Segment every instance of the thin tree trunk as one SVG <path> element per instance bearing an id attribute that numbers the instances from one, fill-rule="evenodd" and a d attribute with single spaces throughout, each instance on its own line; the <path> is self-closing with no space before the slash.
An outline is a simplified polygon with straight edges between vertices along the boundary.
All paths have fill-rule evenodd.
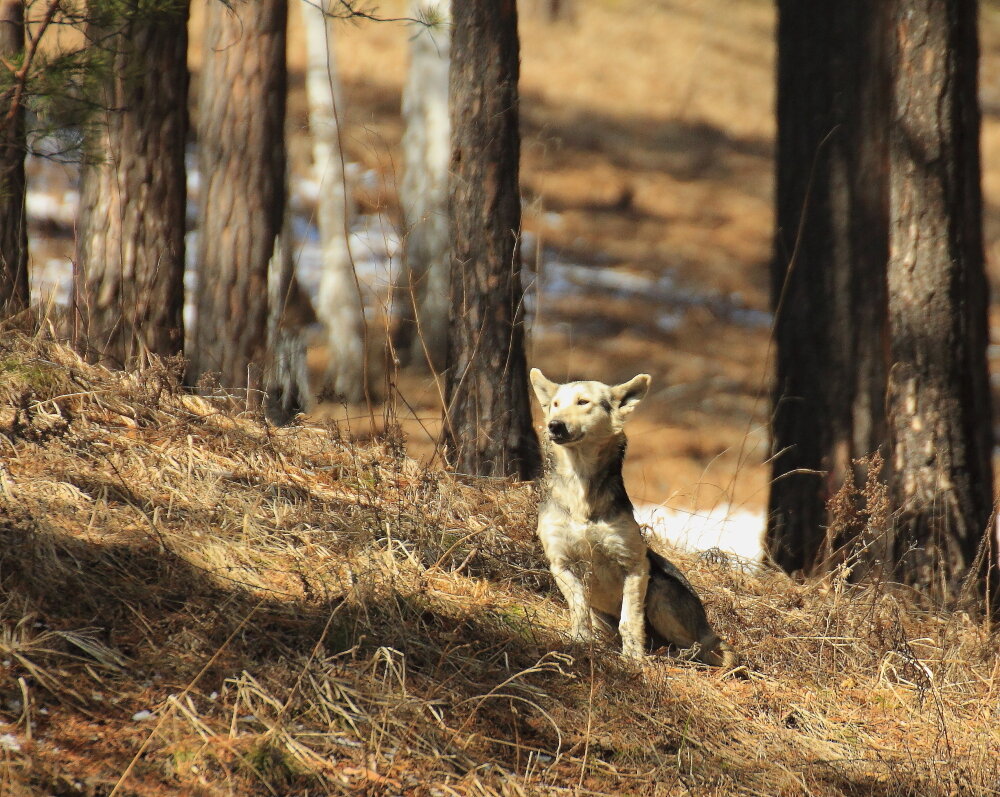
<path id="1" fill-rule="evenodd" d="M 89 129 L 86 158 L 82 171 L 76 295 L 88 352 L 123 367 L 148 354 L 173 355 L 184 350 L 183 306 L 184 294 L 186 179 L 184 155 L 188 127 L 187 2 L 156 13 L 143 8 L 134 0 L 102 25 L 90 24 L 95 46 L 106 49 L 113 66 L 103 94 L 104 108 Z"/>
<path id="2" fill-rule="evenodd" d="M 896 0 L 893 5 L 894 93 L 892 100 L 889 295 L 892 370 L 888 397 L 893 445 L 892 497 L 899 514 L 893 549 L 899 579 L 929 589 L 938 597 L 955 597 L 968 577 L 983 591 L 985 570 L 972 570 L 980 546 L 995 537 L 990 519 L 993 507 L 992 424 L 986 355 L 988 291 L 983 258 L 977 82 L 978 54 L 975 0 Z"/>
<path id="3" fill-rule="evenodd" d="M 435 371 L 442 371 L 446 365 L 450 284 L 451 246 L 447 207 L 448 197 L 448 169 L 451 155 L 448 107 L 450 25 L 447 0 L 413 0 L 410 15 L 426 23 L 416 25 L 410 39 L 410 65 L 403 95 L 402 110 L 405 127 L 402 144 L 406 165 L 399 193 L 406 233 L 402 272 L 400 276 L 402 317 L 395 343 L 397 352 L 404 364 L 430 364 Z"/>
<path id="4" fill-rule="evenodd" d="M 452 229 L 451 309 L 446 386 L 445 446 L 457 470 L 478 475 L 514 475 L 528 479 L 537 473 L 540 464 L 537 438 L 531 424 L 524 343 L 523 298 L 518 240 L 520 228 L 518 97 L 519 53 L 516 6 L 513 0 L 455 0 L 452 5 L 453 28 L 449 102 L 453 144 L 449 190 L 449 206 Z"/>
<path id="5" fill-rule="evenodd" d="M 233 3 L 232 11 L 219 1 L 207 5 L 204 38 L 205 57 L 202 71 L 197 124 L 200 168 L 203 184 L 198 249 L 197 323 L 188 379 L 193 383 L 214 372 L 225 389 L 248 390 L 250 402 L 258 402 L 266 356 L 268 305 L 268 268 L 283 219 L 285 158 L 284 129 L 286 91 L 285 45 L 287 18 L 287 0 L 257 0 Z"/>
<path id="6" fill-rule="evenodd" d="M 777 227 L 772 275 L 772 302 L 776 315 L 776 369 L 772 432 L 773 453 L 767 548 L 775 563 L 790 572 L 826 567 L 857 529 L 845 528 L 833 539 L 826 505 L 855 466 L 853 461 L 876 451 L 885 427 L 880 397 L 884 390 L 886 212 L 885 137 L 880 134 L 885 97 L 884 69 L 879 70 L 874 42 L 885 27 L 877 25 L 877 10 L 863 0 L 814 5 L 782 0 L 779 4 L 778 45 Z"/>
<path id="7" fill-rule="evenodd" d="M 319 184 L 318 219 L 323 265 L 316 312 L 325 326 L 327 335 L 328 365 L 323 380 L 322 390 L 350 403 L 364 400 L 367 375 L 365 346 L 366 334 L 364 314 L 348 246 L 351 216 L 342 158 L 337 112 L 343 107 L 333 44 L 333 20 L 324 13 L 329 10 L 330 0 L 303 0 L 302 19 L 306 35 L 308 58 L 306 81 L 315 178 Z"/>
<path id="8" fill-rule="evenodd" d="M 292 422 L 297 414 L 307 411 L 310 407 L 312 398 L 309 384 L 306 359 L 305 328 L 316 321 L 311 303 L 301 288 L 295 274 L 294 264 L 291 215 L 286 201 L 282 231 L 276 240 L 274 253 L 269 269 L 269 305 L 268 334 L 269 364 L 266 388 L 265 412 L 272 423 L 283 425 Z"/>
<path id="9" fill-rule="evenodd" d="M 577 0 L 534 0 L 529 4 L 535 16 L 541 17 L 548 22 L 571 22 L 576 20 L 577 12 Z"/>
<path id="10" fill-rule="evenodd" d="M 17 109 L 10 121 L 0 120 L 0 319 L 27 308 L 30 300 L 29 289 L 27 225 L 25 209 L 26 187 L 24 164 L 26 150 L 24 120 L 24 107 Z M 15 64 L 24 50 L 24 34 L 23 3 L 18 0 L 4 0 L 0 9 L 0 58 Z"/>

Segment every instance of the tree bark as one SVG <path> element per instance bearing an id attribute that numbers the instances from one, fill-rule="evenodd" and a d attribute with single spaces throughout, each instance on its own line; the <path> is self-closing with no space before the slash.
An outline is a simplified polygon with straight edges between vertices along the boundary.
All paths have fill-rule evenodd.
<path id="1" fill-rule="evenodd" d="M 102 24 L 88 26 L 96 46 L 106 49 L 112 68 L 103 90 L 103 108 L 88 129 L 85 160 L 81 173 L 81 194 L 75 295 L 87 353 L 123 367 L 150 353 L 164 356 L 180 353 L 184 346 L 183 306 L 184 298 L 186 176 L 184 155 L 188 128 L 187 3 L 179 3 L 167 10 L 149 11 L 133 0 Z"/>
<path id="2" fill-rule="evenodd" d="M 309 107 L 309 125 L 312 142 L 314 176 L 320 186 L 317 214 L 323 264 L 316 311 L 327 332 L 328 365 L 323 378 L 322 392 L 330 393 L 342 401 L 359 402 L 366 396 L 367 367 L 365 319 L 349 248 L 351 212 L 348 189 L 343 165 L 337 112 L 343 107 L 335 58 L 332 20 L 325 12 L 329 11 L 330 0 L 305 0 L 302 5 L 302 20 L 305 28 L 308 54 L 306 84 Z"/>
<path id="3" fill-rule="evenodd" d="M 532 477 L 540 468 L 538 444 L 531 422 L 524 343 L 523 292 L 518 242 L 520 230 L 518 95 L 519 57 L 515 0 L 455 0 L 452 4 L 453 25 L 449 101 L 452 132 L 452 152 L 449 188 L 449 213 L 452 225 L 451 309 L 446 382 L 446 412 L 444 438 L 449 457 L 459 471 L 479 475 Z"/>
<path id="4" fill-rule="evenodd" d="M 265 368 L 268 308 L 268 268 L 282 224 L 284 199 L 286 68 L 285 63 L 287 0 L 234 1 L 232 11 L 219 1 L 207 4 L 203 63 L 198 110 L 199 167 L 203 182 L 198 245 L 197 323 L 188 381 L 196 383 L 208 374 L 218 374 L 223 388 L 247 392 L 250 403 L 258 403 Z"/>
<path id="5" fill-rule="evenodd" d="M 24 163 L 26 150 L 24 112 L 23 107 L 16 110 L 10 121 L 0 120 L 0 318 L 19 312 L 27 308 L 30 300 L 29 287 L 27 224 L 25 208 L 26 186 Z M 0 10 L 0 58 L 15 64 L 24 50 L 24 32 L 23 3 L 18 0 L 3 0 Z"/>
<path id="6" fill-rule="evenodd" d="M 890 492 L 898 513 L 893 547 L 898 579 L 927 589 L 944 599 L 957 597 L 967 577 L 983 592 L 987 565 L 996 561 L 995 533 L 990 519 L 993 508 L 992 424 L 986 351 L 988 288 L 984 268 L 979 140 L 977 11 L 975 0 L 897 0 L 892 4 L 894 93 L 892 97 L 889 292 L 892 367 L 887 401 L 891 420 L 893 476 Z M 981 545 L 993 543 L 979 570 L 972 569 Z M 996 571 L 992 568 L 994 597 L 996 593 Z"/>
<path id="7" fill-rule="evenodd" d="M 885 331 L 887 197 L 885 107 L 888 90 L 878 44 L 886 29 L 877 6 L 861 0 L 819 4 L 780 0 L 778 23 L 778 124 L 776 162 L 776 231 L 772 278 L 772 306 L 775 312 L 776 372 L 772 428 L 772 476 L 766 544 L 770 557 L 785 570 L 808 572 L 829 566 L 851 543 L 851 527 L 836 535 L 826 506 L 849 472 L 863 480 L 865 473 L 854 461 L 872 454 L 884 439 Z"/>
<path id="8" fill-rule="evenodd" d="M 403 263 L 399 281 L 402 316 L 395 340 L 396 351 L 403 364 L 428 364 L 436 371 L 444 370 L 447 359 L 448 314 L 450 303 L 451 240 L 448 219 L 448 170 L 451 153 L 448 109 L 450 26 L 447 0 L 414 0 L 411 4 L 411 15 L 428 23 L 416 25 L 410 40 L 410 64 L 401 107 L 405 126 L 402 143 L 406 168 L 399 189 L 405 230 Z"/>

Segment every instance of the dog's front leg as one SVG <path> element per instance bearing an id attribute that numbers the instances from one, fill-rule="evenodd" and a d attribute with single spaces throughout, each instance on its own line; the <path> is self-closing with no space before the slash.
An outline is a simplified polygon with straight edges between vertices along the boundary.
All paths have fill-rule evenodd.
<path id="1" fill-rule="evenodd" d="M 563 561 L 551 565 L 550 569 L 560 590 L 569 606 L 571 625 L 571 635 L 575 641 L 588 642 L 592 640 L 593 636 L 590 620 L 590 607 L 585 584 Z"/>
<path id="2" fill-rule="evenodd" d="M 626 574 L 624 581 L 621 613 L 619 623 L 619 630 L 622 641 L 623 655 L 632 658 L 642 658 L 645 650 L 645 611 L 646 595 L 649 578 L 649 565 L 646 557 L 642 556 L 631 571 Z"/>

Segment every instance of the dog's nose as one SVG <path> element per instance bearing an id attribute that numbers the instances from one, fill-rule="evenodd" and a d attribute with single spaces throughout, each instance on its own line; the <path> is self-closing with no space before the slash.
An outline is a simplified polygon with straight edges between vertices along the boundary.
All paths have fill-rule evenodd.
<path id="1" fill-rule="evenodd" d="M 548 429 L 551 435 L 558 437 L 566 435 L 568 430 L 565 423 L 559 420 L 553 420 L 548 423 Z"/>

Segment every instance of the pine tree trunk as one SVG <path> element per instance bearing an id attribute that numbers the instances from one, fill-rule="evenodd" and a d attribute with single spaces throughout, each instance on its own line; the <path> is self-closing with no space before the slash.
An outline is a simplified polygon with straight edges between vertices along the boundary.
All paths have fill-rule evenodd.
<path id="1" fill-rule="evenodd" d="M 520 227 L 518 96 L 519 50 L 515 1 L 457 0 L 452 5 L 453 25 L 449 100 L 453 145 L 449 189 L 449 207 L 452 229 L 451 309 L 446 386 L 445 442 L 450 459 L 459 471 L 480 475 L 533 477 L 539 466 L 538 442 L 531 424 L 524 343 L 523 298 L 518 241 Z"/>
<path id="2" fill-rule="evenodd" d="M 404 364 L 430 365 L 435 371 L 442 371 L 446 365 L 450 285 L 451 245 L 448 218 L 448 170 L 451 153 L 448 108 L 450 25 L 447 0 L 415 0 L 411 4 L 411 17 L 427 21 L 427 25 L 416 25 L 410 39 L 410 63 L 403 95 L 402 111 L 405 127 L 402 144 L 406 166 L 399 192 L 405 230 L 403 267 L 400 277 L 399 305 L 402 309 L 402 316 L 395 342 L 397 353 Z"/>
<path id="3" fill-rule="evenodd" d="M 882 133 L 887 87 L 878 62 L 878 37 L 886 32 L 875 7 L 862 0 L 816 5 L 786 0 L 779 2 L 778 46 L 777 227 L 772 275 L 772 304 L 775 310 L 776 370 L 772 431 L 773 456 L 767 546 L 773 561 L 789 572 L 828 567 L 851 543 L 852 528 L 836 530 L 826 504 L 854 468 L 853 460 L 873 454 L 884 437 L 885 423 L 881 399 L 884 389 L 886 227 L 887 215 L 886 139 Z"/>
<path id="4" fill-rule="evenodd" d="M 101 28 L 91 24 L 90 31 L 112 60 L 112 72 L 103 92 L 103 107 L 89 129 L 82 171 L 76 300 L 88 353 L 123 367 L 149 354 L 172 355 L 184 350 L 183 310 L 184 296 L 186 177 L 184 155 L 188 128 L 187 3 L 179 4 L 167 11 L 148 12 L 133 0 Z"/>
<path id="5" fill-rule="evenodd" d="M 0 117 L 0 319 L 27 308 L 30 299 L 29 290 L 27 223 L 25 210 L 26 188 L 24 162 L 26 149 L 24 123 L 24 107 L 16 110 L 11 119 Z M 0 10 L 0 57 L 13 64 L 24 49 L 23 2 L 16 0 L 3 0 Z M 3 108 L 0 113 L 6 116 L 8 109 Z"/>
<path id="6" fill-rule="evenodd" d="M 265 367 L 268 311 L 268 267 L 283 220 L 285 153 L 283 134 L 286 96 L 285 52 L 287 0 L 255 0 L 251 2 L 234 2 L 232 11 L 218 1 L 207 5 L 197 126 L 199 167 L 203 184 L 199 227 L 198 258 L 197 322 L 188 380 L 195 383 L 208 374 L 218 374 L 224 389 L 249 392 L 249 401 L 258 402 Z"/>
<path id="7" fill-rule="evenodd" d="M 985 570 L 971 570 L 981 545 L 995 536 L 990 521 L 993 506 L 992 425 L 986 352 L 988 291 L 983 258 L 977 82 L 978 54 L 975 0 L 896 0 L 893 5 L 894 93 L 892 97 L 889 292 L 892 366 L 888 398 L 893 448 L 892 498 L 899 514 L 893 547 L 898 578 L 929 589 L 939 598 L 955 597 L 968 576 L 982 592 Z"/>
<path id="8" fill-rule="evenodd" d="M 330 0 L 306 0 L 302 5 L 302 21 L 305 29 L 308 52 L 306 84 L 309 107 L 309 126 L 312 139 L 314 176 L 321 187 L 317 212 L 323 264 L 316 311 L 327 331 L 328 365 L 323 379 L 322 392 L 332 394 L 343 401 L 356 402 L 365 399 L 367 371 L 365 318 L 349 250 L 350 207 L 342 160 L 337 111 L 343 108 L 333 45 L 334 21 L 323 13 L 330 7 Z"/>

